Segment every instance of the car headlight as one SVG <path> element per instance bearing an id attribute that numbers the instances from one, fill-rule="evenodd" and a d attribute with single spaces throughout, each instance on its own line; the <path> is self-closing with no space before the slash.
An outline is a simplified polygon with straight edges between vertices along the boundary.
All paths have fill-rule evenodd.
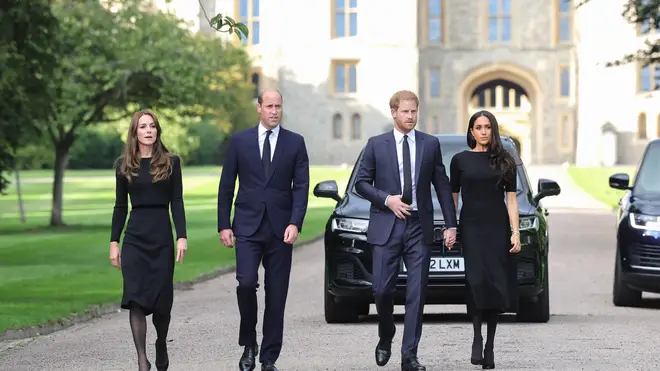
<path id="1" fill-rule="evenodd" d="M 660 231 L 660 216 L 654 216 L 634 213 L 630 213 L 629 220 L 630 218 L 630 223 L 633 228 L 646 230 L 653 231 Z"/>
<path id="2" fill-rule="evenodd" d="M 341 218 L 333 218 L 331 226 L 332 231 L 343 231 L 357 233 L 366 233 L 368 229 L 369 221 L 363 219 Z"/>
<path id="3" fill-rule="evenodd" d="M 532 217 L 521 217 L 519 220 L 519 227 L 520 231 L 530 230 L 534 230 L 538 229 L 538 218 L 534 216 Z"/>

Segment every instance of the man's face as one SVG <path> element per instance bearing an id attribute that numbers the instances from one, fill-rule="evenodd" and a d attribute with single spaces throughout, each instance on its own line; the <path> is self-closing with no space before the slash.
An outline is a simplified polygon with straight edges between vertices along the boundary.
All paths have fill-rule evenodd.
<path id="1" fill-rule="evenodd" d="M 269 129 L 273 129 L 280 123 L 282 116 L 282 98 L 278 92 L 265 92 L 263 95 L 263 99 L 262 103 L 257 105 L 257 110 L 260 115 L 260 119 L 264 126 L 265 126 Z"/>
<path id="2" fill-rule="evenodd" d="M 408 133 L 415 128 L 417 120 L 417 110 L 418 108 L 416 102 L 413 100 L 401 100 L 398 109 L 392 109 L 391 112 L 395 122 L 395 127 L 400 131 L 404 133 Z"/>

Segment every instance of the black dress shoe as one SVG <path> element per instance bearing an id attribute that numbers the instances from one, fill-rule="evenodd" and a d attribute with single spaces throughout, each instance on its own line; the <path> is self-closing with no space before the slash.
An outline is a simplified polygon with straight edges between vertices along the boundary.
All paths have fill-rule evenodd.
<path id="1" fill-rule="evenodd" d="M 155 361 L 156 369 L 159 371 L 167 371 L 169 367 L 169 359 L 167 349 L 166 341 L 158 339 L 155 344 L 155 350 L 156 348 L 155 354 L 156 356 Z"/>
<path id="2" fill-rule="evenodd" d="M 375 358 L 377 366 L 384 366 L 388 363 L 391 356 L 391 350 L 392 340 L 396 333 L 396 329 L 397 328 L 393 327 L 391 339 L 381 339 L 377 345 L 375 349 Z"/>
<path id="3" fill-rule="evenodd" d="M 417 357 L 412 356 L 414 357 L 409 357 L 402 360 L 401 366 L 401 370 L 404 371 L 426 371 L 426 367 L 420 364 L 417 358 Z"/>
<path id="4" fill-rule="evenodd" d="M 269 361 L 266 362 L 262 363 L 261 368 L 262 371 L 278 371 L 274 363 L 275 362 Z"/>
<path id="5" fill-rule="evenodd" d="M 258 353 L 258 346 L 245 346 L 244 351 L 239 362 L 239 371 L 252 371 L 256 368 L 256 363 L 255 359 Z"/>
<path id="6" fill-rule="evenodd" d="M 391 342 L 382 344 L 379 341 L 379 343 L 376 347 L 375 352 L 375 356 L 376 364 L 379 366 L 385 366 L 388 362 L 391 356 Z"/>
<path id="7" fill-rule="evenodd" d="M 474 339 L 473 340 L 472 347 L 471 360 L 471 364 L 476 365 L 482 365 L 483 363 L 483 356 L 482 352 L 483 346 L 482 339 L 480 338 L 476 338 Z"/>

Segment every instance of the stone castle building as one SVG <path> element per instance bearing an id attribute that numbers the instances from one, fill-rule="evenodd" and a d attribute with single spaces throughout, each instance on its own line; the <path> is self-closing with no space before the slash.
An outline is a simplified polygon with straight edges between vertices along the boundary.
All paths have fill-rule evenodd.
<path id="1" fill-rule="evenodd" d="M 283 93 L 285 110 L 283 124 L 305 136 L 312 164 L 352 163 L 369 137 L 391 128 L 392 122 L 388 102 L 392 92 L 403 89 L 416 91 L 421 100 L 418 124 L 421 130 L 431 133 L 465 133 L 469 116 L 477 110 L 488 109 L 496 115 L 503 133 L 513 136 L 520 144 L 524 161 L 529 164 L 572 163 L 588 166 L 636 163 L 648 140 L 660 137 L 660 97 L 656 82 L 660 75 L 660 66 L 643 66 L 636 62 L 617 67 L 606 67 L 604 63 L 616 60 L 640 47 L 645 39 L 656 35 L 655 27 L 635 27 L 620 16 L 625 0 L 596 0 L 576 8 L 578 0 L 242 0 L 201 0 L 208 17 L 222 12 L 249 26 L 250 36 L 243 44 L 253 58 L 253 81 L 257 88 L 274 87 Z M 202 32 L 213 32 L 195 0 L 175 0 L 164 6 L 193 21 L 192 26 Z M 220 35 L 225 39 L 240 45 L 235 36 Z"/>

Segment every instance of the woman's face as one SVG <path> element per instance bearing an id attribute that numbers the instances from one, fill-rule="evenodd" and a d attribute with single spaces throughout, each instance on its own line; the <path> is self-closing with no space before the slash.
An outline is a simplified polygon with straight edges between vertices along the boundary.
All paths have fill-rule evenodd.
<path id="1" fill-rule="evenodd" d="M 484 116 L 479 116 L 475 121 L 471 132 L 475 139 L 478 144 L 482 146 L 488 146 L 490 143 L 492 135 L 492 126 L 488 118 Z"/>
<path id="2" fill-rule="evenodd" d="M 157 138 L 157 128 L 155 123 L 152 117 L 148 114 L 144 114 L 139 118 L 137 126 L 137 139 L 139 143 L 145 146 L 152 146 L 155 142 Z"/>

